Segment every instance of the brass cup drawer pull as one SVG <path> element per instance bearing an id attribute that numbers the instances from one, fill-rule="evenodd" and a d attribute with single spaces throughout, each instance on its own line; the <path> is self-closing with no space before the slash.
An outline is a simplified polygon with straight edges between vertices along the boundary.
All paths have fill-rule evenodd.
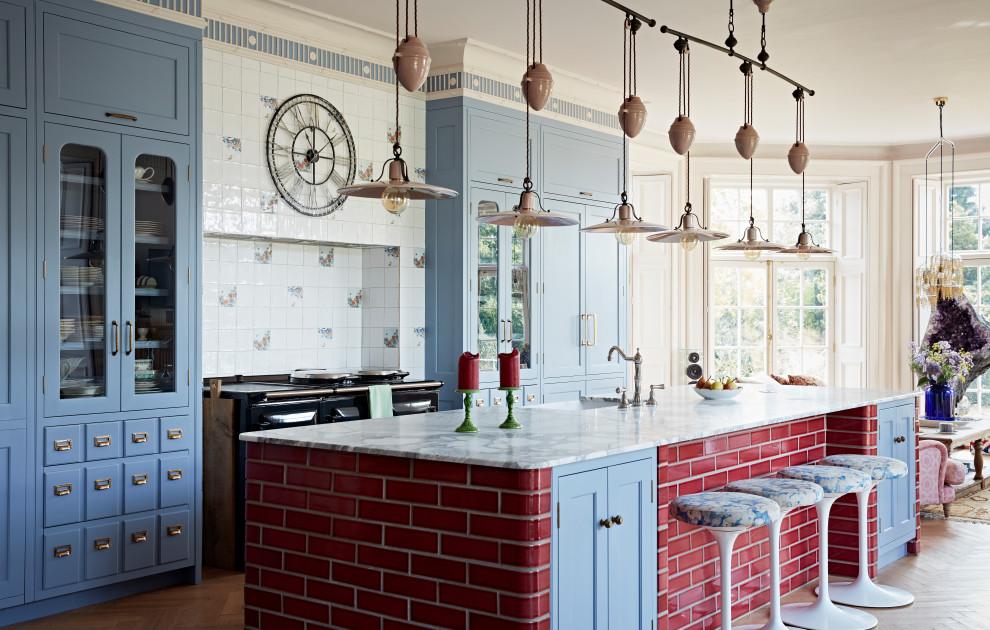
<path id="1" fill-rule="evenodd" d="M 67 544 L 69 545 L 65 545 L 54 547 L 53 554 L 55 558 L 60 558 L 70 556 L 72 552 L 72 548 L 71 544 Z"/>
<path id="2" fill-rule="evenodd" d="M 493 405 L 497 406 L 502 404 L 502 398 L 500 397 L 496 397 L 494 398 L 493 399 Z"/>
<path id="3" fill-rule="evenodd" d="M 111 540 L 110 536 L 105 538 L 95 539 L 94 542 L 94 550 L 101 550 L 110 549 L 111 545 Z"/>
<path id="4" fill-rule="evenodd" d="M 168 429 L 167 432 L 167 439 L 171 440 L 178 439 L 182 438 L 183 434 L 182 429 Z"/>
<path id="5" fill-rule="evenodd" d="M 72 490 L 72 483 L 67 483 L 54 486 L 54 496 L 65 496 L 71 494 Z"/>
<path id="6" fill-rule="evenodd" d="M 133 543 L 147 542 L 148 538 L 148 533 L 146 529 L 142 531 L 137 531 L 132 533 L 131 538 Z"/>
<path id="7" fill-rule="evenodd" d="M 531 394 L 526 396 L 527 401 L 531 402 L 535 401 L 536 398 L 535 394 Z"/>
<path id="8" fill-rule="evenodd" d="M 144 485 L 148 483 L 148 474 L 141 474 L 137 475 L 132 475 L 132 485 Z"/>
<path id="9" fill-rule="evenodd" d="M 168 480 L 178 480 L 182 478 L 182 469 L 176 469 L 174 470 L 168 470 L 167 475 Z"/>
<path id="10" fill-rule="evenodd" d="M 172 536 L 181 535 L 182 531 L 182 524 L 172 525 L 167 527 L 167 535 Z"/>
<path id="11" fill-rule="evenodd" d="M 111 435 L 106 435 L 104 436 L 98 436 L 94 437 L 94 447 L 106 447 L 111 445 Z"/>
<path id="12" fill-rule="evenodd" d="M 66 451 L 71 450 L 72 446 L 72 439 L 64 439 L 60 440 L 54 440 L 54 451 Z"/>
<path id="13" fill-rule="evenodd" d="M 136 433 L 132 433 L 132 443 L 146 443 L 148 440 L 148 432 L 138 432 Z"/>
<path id="14" fill-rule="evenodd" d="M 95 490 L 99 491 L 106 490 L 111 488 L 111 479 L 107 478 L 108 479 L 99 479 L 94 482 L 94 486 Z"/>
<path id="15" fill-rule="evenodd" d="M 484 401 L 480 399 L 475 401 L 475 405 L 479 407 L 484 406 Z"/>

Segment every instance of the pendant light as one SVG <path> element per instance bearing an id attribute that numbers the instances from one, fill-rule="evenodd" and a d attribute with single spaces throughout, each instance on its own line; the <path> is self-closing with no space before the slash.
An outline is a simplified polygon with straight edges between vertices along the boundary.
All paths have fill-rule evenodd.
<path id="1" fill-rule="evenodd" d="M 407 165 L 401 157 L 402 151 L 399 134 L 399 95 L 400 75 L 412 65 L 409 56 L 399 56 L 402 49 L 399 39 L 399 0 L 396 0 L 396 37 L 397 47 L 396 51 L 395 114 L 396 141 L 393 145 L 393 158 L 386 161 L 382 169 L 382 173 L 375 182 L 357 184 L 339 189 L 339 193 L 360 198 L 375 198 L 380 199 L 385 209 L 392 214 L 399 215 L 408 207 L 410 200 L 444 199 L 456 197 L 458 193 L 454 190 L 425 183 L 410 182 Z M 382 180 L 388 167 L 388 181 Z M 406 25 L 408 31 L 408 2 L 407 2 Z M 407 33 L 406 41 L 419 38 L 410 38 Z"/>
<path id="2" fill-rule="evenodd" d="M 706 228 L 699 223 L 697 216 L 693 212 L 692 205 L 690 201 L 690 151 L 686 155 L 686 204 L 677 227 L 660 233 L 648 236 L 647 240 L 651 242 L 670 244 L 677 243 L 686 251 L 693 251 L 700 242 L 716 241 L 728 238 L 730 234 Z"/>
<path id="3" fill-rule="evenodd" d="M 750 158 L 750 207 L 749 226 L 745 231 L 741 239 L 734 243 L 716 248 L 720 251 L 743 251 L 746 258 L 754 261 L 759 259 L 764 252 L 779 252 L 783 247 L 764 238 L 760 229 L 756 227 L 753 212 L 753 160 Z"/>
<path id="4" fill-rule="evenodd" d="M 734 141 L 738 152 L 744 159 L 752 160 L 760 140 L 759 135 L 753 126 L 753 71 L 752 64 L 747 61 L 740 65 L 740 70 L 744 76 L 744 124 L 739 128 Z"/>
<path id="5" fill-rule="evenodd" d="M 398 82 L 407 90 L 411 92 L 418 91 L 426 79 L 430 69 L 431 59 L 427 47 L 418 36 L 418 0 L 413 0 L 414 10 L 414 30 L 413 35 L 409 35 L 409 0 L 406 0 L 406 31 L 405 38 L 399 43 L 398 38 L 399 2 L 397 0 L 396 5 L 397 37 L 397 46 L 392 59 L 395 72 Z"/>
<path id="6" fill-rule="evenodd" d="M 522 94 L 525 101 L 535 111 L 542 111 L 549 101 L 554 83 L 552 76 L 548 69 L 543 63 L 542 0 L 538 0 L 533 0 L 533 8 L 534 18 L 532 22 L 533 44 L 533 58 L 530 64 L 528 51 L 527 56 L 527 68 L 521 82 Z M 529 0 L 527 0 L 527 37 L 530 31 L 529 16 Z M 535 58 L 538 45 L 539 61 Z M 539 24 L 537 45 L 537 22 Z M 527 52 L 529 47 L 528 38 L 527 39 Z"/>
<path id="7" fill-rule="evenodd" d="M 787 160 L 790 167 L 795 174 L 802 174 L 809 163 L 810 157 L 810 153 L 804 141 L 805 137 L 805 107 L 804 90 L 798 88 L 793 93 L 796 103 L 796 130 L 795 141 L 788 152 Z"/>
<path id="8" fill-rule="evenodd" d="M 688 153 L 696 136 L 696 130 L 690 118 L 690 51 L 688 40 L 683 38 L 678 38 L 674 45 L 679 54 L 678 114 L 670 128 L 668 134 L 671 145 L 675 152 L 681 155 Z"/>
<path id="9" fill-rule="evenodd" d="M 805 183 L 805 175 L 802 171 L 802 191 L 801 212 L 802 216 L 801 231 L 798 236 L 797 242 L 794 246 L 781 249 L 779 253 L 790 254 L 796 254 L 798 259 L 805 261 L 809 259 L 812 254 L 835 254 L 834 250 L 828 249 L 817 245 L 812 236 L 806 229 L 805 220 L 805 206 L 806 202 Z"/>
<path id="10" fill-rule="evenodd" d="M 637 234 L 642 233 L 654 233 L 666 231 L 668 227 L 644 221 L 637 215 L 634 206 L 628 202 L 627 187 L 627 132 L 622 134 L 622 164 L 623 190 L 620 196 L 620 203 L 616 207 L 612 216 L 608 221 L 581 229 L 581 231 L 592 233 L 612 233 L 620 244 L 628 246 L 634 241 Z M 631 66 L 633 77 L 635 73 L 635 34 L 641 26 L 641 22 L 637 18 L 627 15 L 623 27 L 623 91 L 625 95 L 627 61 L 625 51 L 626 46 L 627 30 L 632 41 Z M 635 133 L 629 136 L 632 137 L 639 133 L 640 127 Z M 645 107 L 642 120 L 645 124 Z"/>
<path id="11" fill-rule="evenodd" d="M 948 99 L 944 97 L 939 97 L 933 100 L 939 109 L 939 139 L 928 152 L 925 157 L 925 179 L 924 192 L 926 216 L 929 216 L 928 173 L 928 162 L 937 149 L 939 153 L 939 205 L 935 231 L 936 239 L 936 252 L 928 258 L 928 239 L 926 239 L 926 260 L 915 271 L 916 304 L 920 307 L 926 305 L 934 308 L 940 300 L 954 299 L 964 293 L 963 261 L 954 254 L 954 143 L 943 136 L 943 111 Z M 949 202 L 951 224 L 949 233 L 950 249 L 947 255 L 944 250 L 943 228 L 945 221 L 944 150 L 946 144 L 951 149 L 951 166 Z"/>
<path id="12" fill-rule="evenodd" d="M 637 68 L 636 35 L 642 24 L 640 20 L 627 14 L 623 24 L 623 101 L 618 112 L 619 123 L 625 135 L 632 139 L 638 136 L 645 126 L 647 113 L 645 103 L 636 95 L 637 87 Z M 628 89 L 626 80 L 627 71 L 629 76 Z M 627 38 L 629 45 L 629 51 L 627 57 Z"/>
<path id="13" fill-rule="evenodd" d="M 538 194 L 533 189 L 533 183 L 531 179 L 530 138 L 530 108 L 535 106 L 527 100 L 526 106 L 526 137 L 525 141 L 526 161 L 526 175 L 518 204 L 512 210 L 481 215 L 477 217 L 477 222 L 505 226 L 513 226 L 515 236 L 521 238 L 531 238 L 536 235 L 541 227 L 576 226 L 580 221 L 567 216 L 550 212 L 542 208 L 542 204 Z M 530 35 L 531 29 L 529 0 L 526 0 L 527 11 L 526 18 L 526 60 L 527 72 L 541 64 L 536 63 L 537 49 L 535 38 L 535 29 L 531 56 Z M 533 24 L 537 19 L 537 5 L 537 0 L 533 0 Z M 526 76 L 524 75 L 524 94 L 526 86 Z"/>

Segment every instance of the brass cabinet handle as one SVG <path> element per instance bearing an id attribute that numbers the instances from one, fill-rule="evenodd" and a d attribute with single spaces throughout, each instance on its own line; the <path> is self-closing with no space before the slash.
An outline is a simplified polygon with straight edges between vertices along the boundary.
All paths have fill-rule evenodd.
<path id="1" fill-rule="evenodd" d="M 590 345 L 587 339 L 588 327 L 587 329 L 588 314 L 581 314 L 581 320 L 584 321 L 584 330 L 582 335 L 581 344 L 583 346 Z"/>
<path id="2" fill-rule="evenodd" d="M 143 485 L 147 484 L 148 480 L 148 474 L 141 474 L 137 475 L 132 475 L 132 485 Z"/>
<path id="3" fill-rule="evenodd" d="M 146 443 L 148 440 L 148 432 L 137 432 L 132 434 L 132 443 Z"/>
<path id="4" fill-rule="evenodd" d="M 182 429 L 168 429 L 167 432 L 167 439 L 171 440 L 178 439 L 182 437 L 183 433 Z"/>
<path id="5" fill-rule="evenodd" d="M 60 558 L 70 556 L 72 552 L 72 548 L 71 543 L 67 545 L 57 546 L 54 549 L 54 558 Z"/>
<path id="6" fill-rule="evenodd" d="M 105 112 L 105 117 L 111 117 L 129 120 L 135 122 L 138 120 L 136 116 L 124 114 L 111 112 Z"/>
<path id="7" fill-rule="evenodd" d="M 482 406 L 484 406 L 484 401 L 481 399 L 479 399 L 475 401 L 475 405 L 479 407 Z"/>
<path id="8" fill-rule="evenodd" d="M 906 441 L 906 436 L 905 436 L 901 435 L 903 436 L 899 436 L 893 441 L 896 443 L 901 443 Z"/>
<path id="9" fill-rule="evenodd" d="M 502 398 L 500 397 L 494 397 L 493 400 L 493 405 L 497 406 L 502 404 Z"/>
<path id="10" fill-rule="evenodd" d="M 54 496 L 65 496 L 71 494 L 72 490 L 72 486 L 71 482 L 66 484 L 60 484 L 54 486 Z"/>
<path id="11" fill-rule="evenodd" d="M 623 522 L 623 518 L 621 515 L 617 515 L 612 517 L 613 522 L 617 525 L 621 525 Z"/>
<path id="12" fill-rule="evenodd" d="M 592 193 L 588 192 L 579 191 L 579 193 L 581 196 L 585 196 L 592 197 L 593 195 Z"/>
<path id="13" fill-rule="evenodd" d="M 95 539 L 94 542 L 94 550 L 101 550 L 110 549 L 111 545 L 111 540 L 110 536 L 105 538 Z"/>
<path id="14" fill-rule="evenodd" d="M 169 470 L 167 474 L 168 480 L 177 480 L 182 478 L 182 469 L 176 469 L 174 470 Z"/>
<path id="15" fill-rule="evenodd" d="M 526 396 L 527 401 L 531 402 L 535 401 L 536 397 L 534 394 L 531 394 Z"/>
<path id="16" fill-rule="evenodd" d="M 172 525 L 167 527 L 167 535 L 170 536 L 180 535 L 182 532 L 182 527 L 181 523 L 176 525 Z"/>
<path id="17" fill-rule="evenodd" d="M 111 479 L 107 478 L 108 479 L 99 479 L 94 482 L 94 486 L 95 490 L 100 491 L 110 489 L 111 485 Z"/>
<path id="18" fill-rule="evenodd" d="M 127 331 L 127 346 L 125 350 L 125 356 L 130 355 L 134 348 L 134 332 L 133 327 L 129 319 L 125 324 Z"/>
<path id="19" fill-rule="evenodd" d="M 64 439 L 60 440 L 54 440 L 54 451 L 64 451 L 71 450 L 72 446 L 72 439 Z"/>
<path id="20" fill-rule="evenodd" d="M 497 181 L 501 182 L 510 183 L 514 183 L 514 180 L 509 178 L 499 177 L 498 176 Z"/>
<path id="21" fill-rule="evenodd" d="M 132 533 L 131 538 L 134 543 L 144 542 L 148 540 L 148 533 L 146 529 L 141 531 L 137 531 Z"/>
<path id="22" fill-rule="evenodd" d="M 111 445 L 111 435 L 106 435 L 104 436 L 98 436 L 94 437 L 94 447 L 106 447 Z"/>
<path id="23" fill-rule="evenodd" d="M 594 318 L 593 331 L 593 341 L 588 344 L 591 346 L 597 346 L 597 340 L 598 336 L 597 331 L 598 327 L 597 322 L 597 314 L 590 314 L 588 318 Z"/>
<path id="24" fill-rule="evenodd" d="M 604 519 L 604 518 L 600 520 L 600 526 L 607 528 L 611 528 L 613 524 L 613 522 L 612 518 Z"/>
<path id="25" fill-rule="evenodd" d="M 112 356 L 116 356 L 119 351 L 120 342 L 119 331 L 119 325 L 114 319 L 111 324 L 112 330 L 112 351 L 111 349 Z"/>

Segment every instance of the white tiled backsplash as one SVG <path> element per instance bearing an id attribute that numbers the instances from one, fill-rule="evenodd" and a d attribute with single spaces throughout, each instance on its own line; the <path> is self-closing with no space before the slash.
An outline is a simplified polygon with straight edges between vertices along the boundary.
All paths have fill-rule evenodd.
<path id="1" fill-rule="evenodd" d="M 265 160 L 265 139 L 272 112 L 288 97 L 309 92 L 327 99 L 340 110 L 354 135 L 360 181 L 362 172 L 374 180 L 390 155 L 394 133 L 394 92 L 346 81 L 331 73 L 313 73 L 297 62 L 267 63 L 248 56 L 206 47 L 204 51 L 204 155 L 203 376 L 282 373 L 301 366 L 348 370 L 398 367 L 422 378 L 424 365 L 425 277 L 423 269 L 425 240 L 423 202 L 413 202 L 399 218 L 387 213 L 378 201 L 349 198 L 339 211 L 324 217 L 310 217 L 297 212 L 276 194 Z M 400 102 L 400 128 L 403 153 L 414 179 L 425 180 L 425 102 L 402 94 Z"/>

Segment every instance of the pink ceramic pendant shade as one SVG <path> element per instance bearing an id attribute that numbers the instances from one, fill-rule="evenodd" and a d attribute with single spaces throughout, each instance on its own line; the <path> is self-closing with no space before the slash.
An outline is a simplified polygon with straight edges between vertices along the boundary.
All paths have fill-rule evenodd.
<path id="1" fill-rule="evenodd" d="M 760 140 L 759 135 L 755 129 L 751 124 L 745 124 L 739 128 L 734 140 L 737 151 L 744 159 L 749 160 L 754 156 Z"/>
<path id="2" fill-rule="evenodd" d="M 414 35 L 410 35 L 405 38 L 396 49 L 392 59 L 394 68 L 398 82 L 408 91 L 415 92 L 419 90 L 427 78 L 430 69 L 431 59 L 428 49 L 420 38 Z"/>
<path id="3" fill-rule="evenodd" d="M 668 132 L 668 136 L 672 147 L 677 154 L 681 155 L 685 155 L 690 149 L 696 136 L 696 128 L 688 116 L 678 116 L 672 124 Z"/>
<path id="4" fill-rule="evenodd" d="M 647 114 L 646 106 L 638 96 L 634 95 L 630 95 L 624 101 L 618 112 L 619 123 L 625 135 L 630 138 L 634 138 L 639 135 L 645 126 Z"/>
<path id="5" fill-rule="evenodd" d="M 544 63 L 536 62 L 529 66 L 521 81 L 522 95 L 529 106 L 535 111 L 544 110 L 550 99 L 554 83 L 552 75 Z"/>
<path id="6" fill-rule="evenodd" d="M 795 174 L 802 174 L 808 165 L 810 158 L 810 153 L 808 148 L 804 142 L 795 142 L 788 152 L 787 160 L 790 167 Z"/>

